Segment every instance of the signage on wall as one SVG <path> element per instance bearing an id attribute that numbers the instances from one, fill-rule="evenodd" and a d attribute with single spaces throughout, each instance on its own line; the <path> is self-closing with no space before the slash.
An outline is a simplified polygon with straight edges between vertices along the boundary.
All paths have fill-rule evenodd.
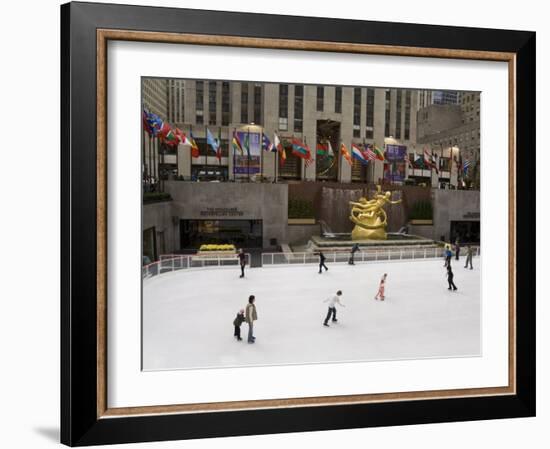
<path id="1" fill-rule="evenodd" d="M 244 212 L 235 207 L 231 208 L 221 207 L 210 207 L 200 211 L 200 216 L 207 217 L 240 217 L 244 215 Z"/>

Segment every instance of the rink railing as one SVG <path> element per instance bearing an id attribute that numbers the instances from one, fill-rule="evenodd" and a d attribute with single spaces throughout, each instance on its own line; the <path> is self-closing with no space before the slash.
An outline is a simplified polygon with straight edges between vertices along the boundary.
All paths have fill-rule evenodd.
<path id="1" fill-rule="evenodd" d="M 160 274 L 188 269 L 229 266 L 239 266 L 239 259 L 235 253 L 230 255 L 161 255 L 158 261 L 142 266 L 142 279 L 150 278 Z M 245 253 L 247 266 L 250 266 L 250 262 L 251 258 L 249 253 Z"/>
<path id="2" fill-rule="evenodd" d="M 445 249 L 440 247 L 434 247 L 432 248 L 371 249 L 356 251 L 354 258 L 354 263 L 382 261 L 443 258 Z M 319 264 L 319 257 L 318 253 L 307 252 L 299 253 L 277 253 L 262 253 L 262 266 L 292 264 Z M 351 255 L 349 250 L 344 251 L 328 252 L 324 252 L 326 259 L 325 263 L 348 263 Z M 474 256 L 480 255 L 479 247 L 472 247 Z M 465 250 L 460 254 L 461 258 L 466 256 Z M 455 257 L 453 252 L 453 258 Z"/>

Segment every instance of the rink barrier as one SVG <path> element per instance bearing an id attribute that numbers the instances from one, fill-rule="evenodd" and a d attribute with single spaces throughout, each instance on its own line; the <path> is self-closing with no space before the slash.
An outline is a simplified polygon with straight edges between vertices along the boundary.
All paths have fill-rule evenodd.
<path id="1" fill-rule="evenodd" d="M 445 249 L 440 247 L 434 247 L 430 248 L 411 248 L 389 249 L 385 248 L 377 249 L 361 250 L 355 253 L 354 259 L 354 263 L 398 260 L 426 259 L 443 258 Z M 300 253 L 288 252 L 280 253 L 262 253 L 262 266 L 295 264 L 300 265 L 319 263 L 319 257 L 318 253 L 312 252 L 304 252 Z M 341 250 L 343 251 L 323 252 L 326 258 L 326 263 L 348 263 L 351 255 L 349 250 Z M 473 247 L 474 253 L 474 257 L 480 255 L 480 251 L 479 247 Z M 460 257 L 465 257 L 464 251 Z"/>
<path id="2" fill-rule="evenodd" d="M 213 267 L 232 266 L 239 266 L 239 261 L 237 254 L 227 255 L 180 255 L 171 254 L 160 256 L 158 261 L 142 266 L 142 279 L 147 279 L 165 273 L 189 269 L 197 269 Z M 251 257 L 249 253 L 245 253 L 247 266 L 250 266 Z"/>

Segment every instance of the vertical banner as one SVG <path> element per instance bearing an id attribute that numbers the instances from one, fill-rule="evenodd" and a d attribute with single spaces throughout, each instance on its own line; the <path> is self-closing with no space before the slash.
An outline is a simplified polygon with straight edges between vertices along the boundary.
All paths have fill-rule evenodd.
<path id="1" fill-rule="evenodd" d="M 260 173 L 261 167 L 261 133 L 244 131 L 237 131 L 237 135 L 242 145 L 243 150 L 243 154 L 236 153 L 234 157 L 234 162 L 233 173 L 236 175 L 242 175 L 246 176 Z M 248 155 L 247 148 L 249 149 L 250 161 Z"/>
<path id="2" fill-rule="evenodd" d="M 386 147 L 385 157 L 386 161 L 384 165 L 384 179 L 389 182 L 402 182 L 405 180 L 406 172 L 406 166 L 405 157 L 407 153 L 407 146 L 403 145 L 399 145 L 387 144 Z"/>

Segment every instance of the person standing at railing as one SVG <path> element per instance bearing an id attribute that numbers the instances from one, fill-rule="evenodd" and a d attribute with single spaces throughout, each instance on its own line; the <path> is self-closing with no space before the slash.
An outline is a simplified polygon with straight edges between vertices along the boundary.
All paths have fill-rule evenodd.
<path id="1" fill-rule="evenodd" d="M 472 245 L 467 245 L 467 255 L 466 262 L 464 268 L 467 268 L 469 264 L 471 271 L 473 268 L 472 264 L 473 252 L 473 248 L 470 246 Z"/>
<path id="2" fill-rule="evenodd" d="M 249 327 L 248 336 L 248 343 L 255 343 L 255 338 L 253 334 L 254 321 L 258 320 L 257 319 L 257 313 L 255 304 L 255 296 L 250 294 L 249 299 L 249 303 L 246 308 L 245 319 Z"/>
<path id="3" fill-rule="evenodd" d="M 323 268 L 327 271 L 328 271 L 328 267 L 325 264 L 326 257 L 325 256 L 322 251 L 319 251 L 319 274 L 323 273 L 322 272 L 322 268 Z"/>
<path id="4" fill-rule="evenodd" d="M 351 249 L 349 262 L 347 262 L 351 265 L 354 265 L 354 257 L 356 252 L 360 250 L 359 244 L 357 243 L 355 243 L 352 247 Z"/>
<path id="5" fill-rule="evenodd" d="M 240 278 L 244 278 L 245 276 L 246 256 L 246 255 L 241 247 L 237 256 L 239 258 L 239 262 L 241 270 L 241 273 Z"/>

